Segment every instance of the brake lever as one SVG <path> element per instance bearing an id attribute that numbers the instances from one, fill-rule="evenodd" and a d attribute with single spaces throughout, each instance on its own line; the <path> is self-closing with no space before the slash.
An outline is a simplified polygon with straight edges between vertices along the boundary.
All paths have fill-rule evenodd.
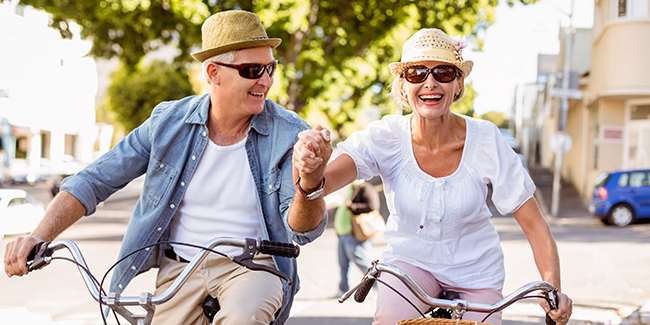
<path id="1" fill-rule="evenodd" d="M 31 271 L 37 270 L 48 264 L 52 259 L 53 250 L 49 248 L 50 242 L 40 242 L 31 250 L 27 258 L 27 266 L 28 272 L 33 272 Z"/>
<path id="2" fill-rule="evenodd" d="M 256 252 L 256 247 L 258 247 L 258 240 L 250 238 L 246 238 L 246 244 L 241 254 L 232 258 L 233 261 L 252 270 L 264 271 L 275 275 L 285 280 L 290 285 L 292 285 L 292 281 L 287 275 L 272 267 L 264 265 L 257 264 L 253 262 L 253 258 Z"/>
<path id="3" fill-rule="evenodd" d="M 558 303 L 559 303 L 558 299 L 559 299 L 558 295 L 557 288 L 554 288 L 553 290 L 547 293 L 547 295 L 549 299 L 548 303 L 549 303 L 550 310 L 553 310 L 558 309 Z M 549 315 L 549 313 L 546 313 L 546 316 L 545 321 L 547 325 L 556 325 L 556 323 Z"/>

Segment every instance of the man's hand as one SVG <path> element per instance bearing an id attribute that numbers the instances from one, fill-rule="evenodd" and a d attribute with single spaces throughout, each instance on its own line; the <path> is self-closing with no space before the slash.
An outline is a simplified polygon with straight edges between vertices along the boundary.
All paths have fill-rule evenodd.
<path id="1" fill-rule="evenodd" d="M 4 265 L 5 272 L 8 277 L 17 276 L 22 276 L 28 274 L 27 267 L 27 258 L 32 249 L 39 243 L 44 241 L 39 238 L 31 236 L 27 236 L 25 237 L 20 237 L 10 242 L 5 246 Z"/>
<path id="2" fill-rule="evenodd" d="M 301 178 L 301 187 L 307 191 L 316 189 L 320 186 L 324 176 L 325 168 L 331 156 L 333 149 L 331 143 L 331 138 L 330 131 L 324 128 L 320 125 L 316 125 L 314 129 L 302 131 L 299 135 L 299 141 L 294 145 L 293 162 L 294 168 L 297 169 L 298 173 Z"/>

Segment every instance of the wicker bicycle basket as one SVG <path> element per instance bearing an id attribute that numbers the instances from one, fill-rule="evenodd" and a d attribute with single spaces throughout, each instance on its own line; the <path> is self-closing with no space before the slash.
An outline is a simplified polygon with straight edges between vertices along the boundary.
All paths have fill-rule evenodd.
<path id="1" fill-rule="evenodd" d="M 421 318 L 419 319 L 407 319 L 399 321 L 396 325 L 491 325 L 489 324 L 476 321 L 462 320 L 456 320 L 440 318 Z"/>

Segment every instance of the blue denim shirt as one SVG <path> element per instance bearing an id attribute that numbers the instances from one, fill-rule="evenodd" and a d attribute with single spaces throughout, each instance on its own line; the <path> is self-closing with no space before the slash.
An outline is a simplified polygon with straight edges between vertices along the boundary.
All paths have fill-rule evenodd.
<path id="1" fill-rule="evenodd" d="M 123 139 L 111 150 L 76 175 L 65 179 L 60 188 L 76 197 L 86 207 L 86 215 L 94 214 L 98 204 L 139 176 L 146 173 L 143 189 L 135 208 L 122 243 L 120 258 L 139 248 L 168 240 L 170 233 L 169 225 L 179 205 L 200 158 L 209 141 L 207 123 L 211 97 L 206 95 L 188 97 L 178 101 L 163 102 L 154 109 L 149 119 Z M 292 159 L 293 145 L 298 139 L 298 133 L 311 127 L 293 112 L 286 110 L 271 100 L 267 98 L 263 111 L 252 118 L 245 146 L 257 191 L 258 207 L 265 239 L 290 243 L 305 244 L 311 242 L 323 233 L 327 220 L 327 215 L 317 228 L 304 233 L 295 232 L 288 225 L 287 216 L 295 191 L 292 175 Z M 160 265 L 165 247 L 157 246 L 132 255 L 116 266 L 110 288 L 112 292 L 121 293 L 130 281 L 138 274 Z M 282 324 L 288 316 L 293 297 L 299 288 L 296 259 L 274 257 L 275 267 L 293 279 L 294 285 L 289 287 L 284 280 L 284 301 L 275 324 Z"/>

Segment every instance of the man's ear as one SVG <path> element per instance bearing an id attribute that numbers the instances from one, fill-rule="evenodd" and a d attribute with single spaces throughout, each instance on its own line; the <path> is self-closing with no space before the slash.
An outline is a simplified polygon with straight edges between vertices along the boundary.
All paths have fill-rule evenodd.
<path id="1" fill-rule="evenodd" d="M 214 83 L 218 83 L 219 82 L 218 75 L 219 77 L 218 73 L 219 69 L 218 69 L 216 64 L 211 63 L 209 64 L 208 64 L 206 68 L 206 72 L 210 81 Z"/>

